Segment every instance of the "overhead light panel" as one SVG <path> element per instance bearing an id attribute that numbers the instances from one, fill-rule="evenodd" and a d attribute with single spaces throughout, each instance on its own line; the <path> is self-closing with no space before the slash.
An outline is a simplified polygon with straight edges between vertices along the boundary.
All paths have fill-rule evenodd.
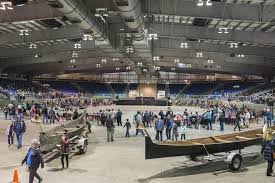
<path id="1" fill-rule="evenodd" d="M 119 58 L 114 58 L 111 60 L 115 61 L 119 61 Z"/>
<path id="2" fill-rule="evenodd" d="M 143 69 L 143 72 L 147 72 L 148 70 L 147 69 Z"/>
<path id="3" fill-rule="evenodd" d="M 127 46 L 126 49 L 126 53 L 134 53 L 134 49 L 133 46 Z"/>
<path id="4" fill-rule="evenodd" d="M 202 0 L 198 0 L 197 5 L 197 6 L 202 7 L 204 4 Z"/>
<path id="5" fill-rule="evenodd" d="M 207 1 L 203 0 L 205 1 L 201 0 L 198 0 L 197 2 L 197 6 L 200 7 L 204 6 L 204 2 L 206 6 L 212 6 L 213 5 L 211 0 L 205 0 Z"/>
<path id="6" fill-rule="evenodd" d="M 154 68 L 157 72 L 158 70 L 159 72 L 160 68 L 159 66 L 155 66 Z"/>
<path id="7" fill-rule="evenodd" d="M 174 59 L 174 63 L 178 64 L 180 61 L 179 59 Z"/>
<path id="8" fill-rule="evenodd" d="M 211 0 L 207 0 L 206 2 L 206 6 L 212 6 L 213 5 Z"/>
<path id="9" fill-rule="evenodd" d="M 193 66 L 190 64 L 186 64 L 186 68 L 191 68 Z"/>
<path id="10" fill-rule="evenodd" d="M 99 68 L 101 67 L 101 64 L 96 64 L 96 67 Z"/>
<path id="11" fill-rule="evenodd" d="M 121 69 L 118 67 L 116 67 L 116 70 L 119 71 Z"/>
<path id="12" fill-rule="evenodd" d="M 126 70 L 130 70 L 132 68 L 128 66 L 127 65 Z"/>
<path id="13" fill-rule="evenodd" d="M 242 58 L 246 57 L 245 56 L 244 54 L 237 54 L 237 57 Z"/>
<path id="14" fill-rule="evenodd" d="M 228 34 L 229 32 L 229 28 L 227 27 L 219 27 L 218 29 L 218 33 L 221 34 Z"/>
<path id="15" fill-rule="evenodd" d="M 171 71 L 175 71 L 175 68 L 171 68 Z"/>
<path id="16" fill-rule="evenodd" d="M 75 64 L 76 62 L 76 60 L 75 59 L 71 59 L 70 62 L 71 64 Z"/>
<path id="17" fill-rule="evenodd" d="M 222 67 L 219 65 L 215 67 L 219 68 L 217 69 L 220 69 Z"/>

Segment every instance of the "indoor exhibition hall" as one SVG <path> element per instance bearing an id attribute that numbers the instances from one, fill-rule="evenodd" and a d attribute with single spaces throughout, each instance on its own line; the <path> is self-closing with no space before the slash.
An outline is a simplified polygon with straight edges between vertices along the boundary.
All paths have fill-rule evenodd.
<path id="1" fill-rule="evenodd" d="M 0 0 L 0 183 L 175 183 L 275 183 L 275 178 L 275 120 L 274 116 L 275 86 L 275 0 Z"/>

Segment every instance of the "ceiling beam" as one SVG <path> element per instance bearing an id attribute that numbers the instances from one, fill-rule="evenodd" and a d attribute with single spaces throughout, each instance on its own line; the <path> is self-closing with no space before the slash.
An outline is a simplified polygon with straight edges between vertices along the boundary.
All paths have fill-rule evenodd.
<path id="1" fill-rule="evenodd" d="M 257 43 L 267 45 L 275 45 L 275 32 L 246 31 L 234 30 L 229 30 L 229 34 L 220 34 L 218 33 L 218 29 L 214 28 L 201 27 L 195 26 L 189 26 L 185 25 L 173 24 L 173 25 L 168 23 L 162 24 L 156 23 L 152 23 L 147 25 L 150 33 L 154 33 L 158 34 L 159 37 L 167 37 L 183 39 L 185 38 L 194 39 L 207 39 L 218 40 L 231 41 L 245 43 Z"/>
<path id="2" fill-rule="evenodd" d="M 227 3 L 213 2 L 213 6 L 203 7 L 197 7 L 197 1 L 179 0 L 161 0 L 163 1 L 157 0 L 144 0 L 143 7 L 143 12 L 146 14 L 157 14 L 177 16 L 185 16 L 203 18 L 209 19 L 212 18 L 226 20 L 236 20 L 256 22 L 274 22 L 275 14 L 275 7 L 266 5 L 262 6 L 261 4 L 245 4 Z"/>
<path id="3" fill-rule="evenodd" d="M 230 48 L 230 44 L 225 44 L 206 42 L 208 41 L 202 42 L 194 41 L 190 41 L 178 39 L 161 38 L 156 41 L 155 40 L 154 49 L 159 48 L 175 49 L 184 50 L 193 50 L 209 52 L 229 53 L 240 54 L 255 56 L 271 57 L 275 57 L 275 48 L 260 47 L 254 46 L 243 46 L 239 45 L 238 48 Z M 186 43 L 188 44 L 188 48 L 180 48 L 181 43 Z"/>
<path id="4" fill-rule="evenodd" d="M 64 15 L 63 14 L 56 10 L 52 8 L 45 2 L 42 2 L 38 3 L 30 3 L 26 5 L 13 7 L 14 9 L 12 10 L 0 11 L 0 23 L 5 23 L 20 22 L 34 20 L 39 20 L 51 18 L 56 17 L 61 17 Z"/>

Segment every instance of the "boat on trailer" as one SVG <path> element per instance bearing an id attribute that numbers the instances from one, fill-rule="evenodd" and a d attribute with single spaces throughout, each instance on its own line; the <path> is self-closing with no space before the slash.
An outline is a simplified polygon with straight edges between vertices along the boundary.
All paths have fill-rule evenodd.
<path id="1" fill-rule="evenodd" d="M 192 157 L 199 156 L 205 156 L 211 154 L 223 152 L 228 152 L 236 150 L 240 150 L 253 145 L 259 145 L 262 141 L 263 133 L 263 129 L 252 130 L 223 135 L 200 138 L 183 141 L 171 141 L 153 142 L 151 138 L 145 130 L 146 135 L 145 138 L 145 159 L 151 159 L 168 157 L 179 156 L 188 156 Z M 275 126 L 271 129 L 275 131 Z"/>
<path id="2" fill-rule="evenodd" d="M 66 133 L 69 138 L 71 138 L 75 136 L 81 136 L 85 129 L 85 122 L 84 117 L 86 114 L 85 110 L 83 113 L 78 119 L 67 122 L 66 121 L 64 125 L 59 124 L 61 125 L 56 126 L 50 130 L 41 132 L 40 135 L 39 140 L 40 138 L 40 147 L 41 151 L 45 153 L 57 148 L 56 145 L 60 143 L 62 135 L 65 133 Z"/>

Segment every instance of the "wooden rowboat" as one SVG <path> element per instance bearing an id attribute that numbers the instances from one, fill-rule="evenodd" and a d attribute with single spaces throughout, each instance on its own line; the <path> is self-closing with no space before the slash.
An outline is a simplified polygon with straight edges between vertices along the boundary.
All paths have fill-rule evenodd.
<path id="1" fill-rule="evenodd" d="M 77 119 L 72 121 L 66 122 L 65 121 L 65 125 L 60 125 L 56 126 L 50 130 L 46 131 L 40 133 L 40 138 L 39 136 L 40 142 L 40 148 L 42 152 L 48 152 L 56 148 L 56 145 L 60 143 L 62 135 L 65 133 L 67 133 L 67 135 L 70 139 L 71 138 L 77 135 L 81 135 L 85 129 L 85 124 L 84 117 L 86 113 L 85 112 Z"/>
<path id="2" fill-rule="evenodd" d="M 223 135 L 208 137 L 189 140 L 183 141 L 162 142 L 156 143 L 153 142 L 148 134 L 145 129 L 146 136 L 145 137 L 145 159 L 151 159 L 168 157 L 179 156 L 191 156 L 189 157 L 203 156 L 216 153 L 225 152 L 229 152 L 235 150 L 239 150 L 249 146 L 258 145 L 261 143 L 263 134 L 263 129 L 258 129 L 254 130 Z M 272 130 L 275 130 L 274 126 Z"/>

